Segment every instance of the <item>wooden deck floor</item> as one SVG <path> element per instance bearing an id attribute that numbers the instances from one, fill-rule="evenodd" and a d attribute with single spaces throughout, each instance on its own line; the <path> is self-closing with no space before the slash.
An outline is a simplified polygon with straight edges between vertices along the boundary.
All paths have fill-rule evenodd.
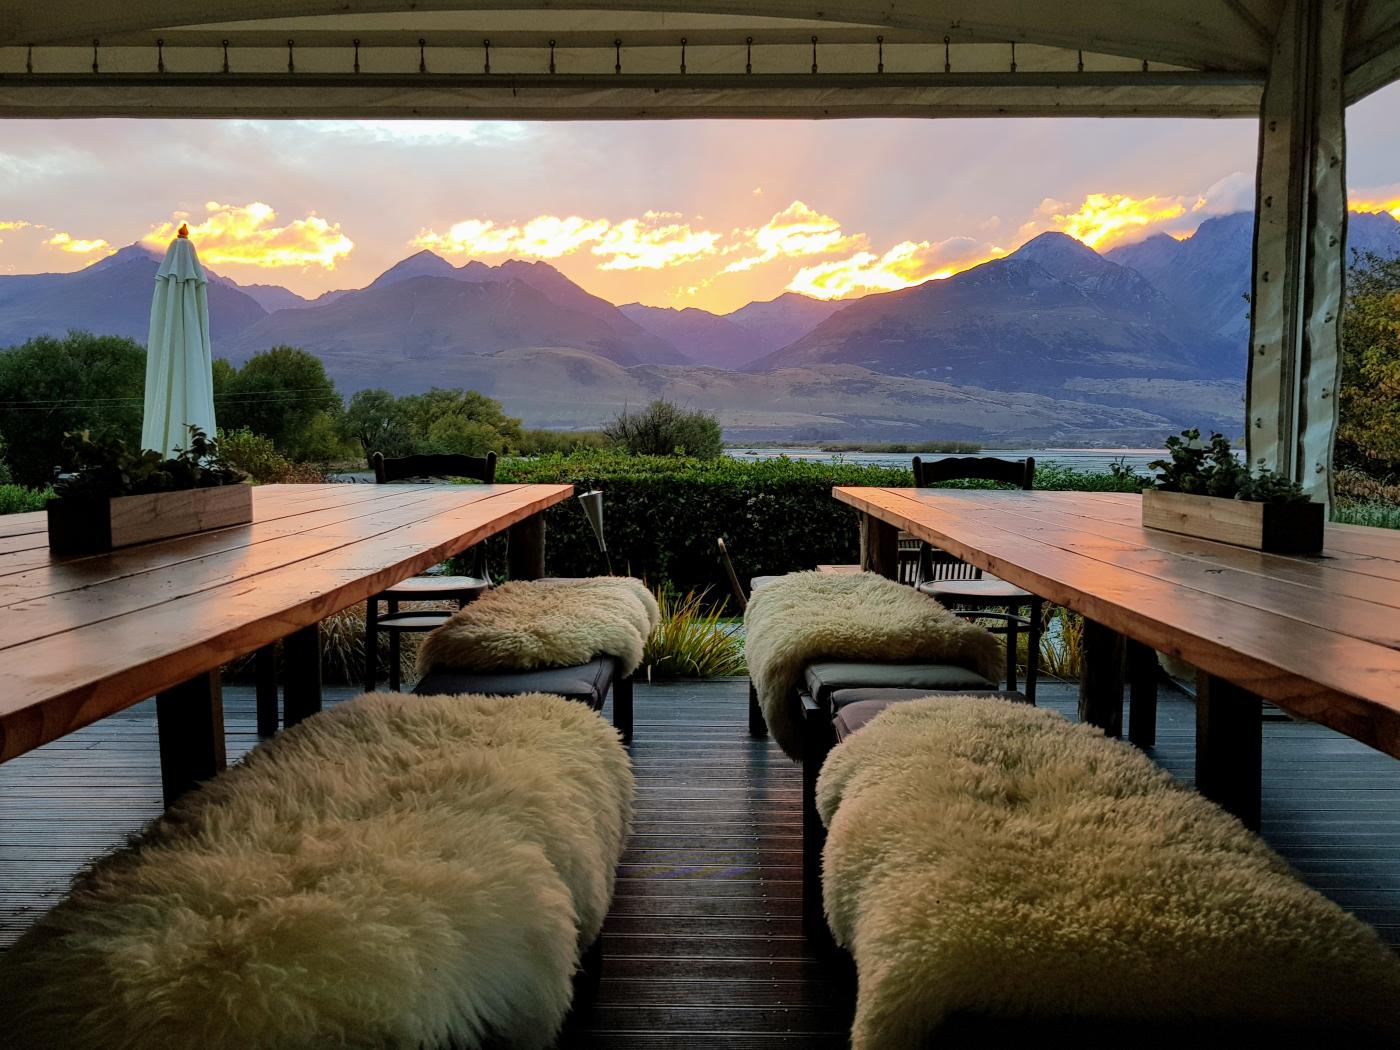
<path id="1" fill-rule="evenodd" d="M 604 930 L 607 957 L 597 1001 L 568 1040 L 568 1047 L 651 1048 L 817 1048 L 845 1046 L 850 1013 L 850 982 L 817 962 L 800 938 L 798 770 L 767 741 L 750 741 L 745 732 L 745 685 L 732 681 L 638 686 L 635 758 L 639 787 L 635 832 L 622 864 L 614 907 Z M 0 946 L 7 945 L 62 893 L 70 874 L 160 811 L 153 705 L 145 703 L 0 767 Z M 1283 720 L 1266 723 L 1263 834 L 1310 883 L 1378 928 L 1388 942 L 1400 948 L 1400 763 L 1319 727 Z M 1187 697 L 1168 693 L 1161 706 L 1156 760 L 1186 781 L 1191 777 L 1194 712 Z M 225 695 L 230 759 L 256 744 L 250 691 L 232 686 Z M 1074 688 L 1057 684 L 1042 691 L 1042 703 L 1074 717 Z"/>

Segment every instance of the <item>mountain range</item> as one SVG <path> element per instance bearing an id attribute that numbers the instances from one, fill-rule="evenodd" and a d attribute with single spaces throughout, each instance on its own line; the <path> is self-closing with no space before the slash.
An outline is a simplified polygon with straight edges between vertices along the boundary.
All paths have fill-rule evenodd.
<path id="1" fill-rule="evenodd" d="M 295 345 L 316 353 L 344 393 L 374 386 L 405 394 L 435 385 L 473 387 L 498 398 L 531 426 L 594 427 L 625 405 L 665 397 L 718 412 L 732 439 L 915 440 L 932 437 L 1112 443 L 1152 439 L 1185 425 L 1239 427 L 1245 357 L 1252 216 L 1241 213 L 1208 220 L 1183 241 L 1160 234 L 1101 254 L 1062 233 L 1041 234 L 1007 255 L 938 281 L 852 300 L 820 301 L 789 292 L 721 316 L 704 310 L 614 304 L 592 295 L 545 262 L 453 263 L 425 250 L 394 264 L 364 288 L 332 291 L 310 300 L 272 284 L 242 285 L 210 271 L 209 297 L 215 352 L 237 364 L 272 345 Z M 0 276 L 0 346 L 79 328 L 145 340 L 156 252 L 136 244 L 76 273 Z M 1400 256 L 1400 224 L 1387 214 L 1351 215 L 1348 248 Z"/>

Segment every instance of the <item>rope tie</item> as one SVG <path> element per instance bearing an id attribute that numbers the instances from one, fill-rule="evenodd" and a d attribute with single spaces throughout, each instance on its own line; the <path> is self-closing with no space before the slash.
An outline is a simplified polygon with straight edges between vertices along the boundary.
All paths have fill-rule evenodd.
<path id="1" fill-rule="evenodd" d="M 223 55 L 222 64 L 222 71 L 225 75 L 230 72 L 229 57 L 228 51 L 229 47 L 229 40 L 225 38 L 221 42 Z"/>
<path id="2" fill-rule="evenodd" d="M 426 42 L 425 38 L 420 37 L 418 43 L 420 53 L 419 74 L 427 72 L 425 53 Z"/>
<path id="3" fill-rule="evenodd" d="M 818 73 L 817 50 L 818 36 L 811 36 L 812 52 L 812 61 L 811 70 L 812 74 Z"/>
<path id="4" fill-rule="evenodd" d="M 614 42 L 615 54 L 615 74 L 620 74 L 622 70 L 620 54 L 621 42 L 620 38 L 615 38 Z"/>
<path id="5" fill-rule="evenodd" d="M 877 35 L 877 73 L 883 74 L 884 70 L 883 53 L 883 35 Z"/>
<path id="6" fill-rule="evenodd" d="M 360 45 L 360 39 L 356 37 L 353 41 L 354 52 L 353 65 L 353 72 L 357 74 L 361 72 L 359 55 Z"/>
<path id="7" fill-rule="evenodd" d="M 1077 71 L 1082 73 L 1084 70 L 1083 52 L 1081 48 L 1078 53 Z"/>
<path id="8" fill-rule="evenodd" d="M 287 41 L 288 57 L 288 70 L 289 74 L 295 74 L 294 57 L 294 40 L 289 38 Z"/>
<path id="9" fill-rule="evenodd" d="M 752 74 L 752 52 L 753 38 L 750 36 L 746 38 L 746 74 Z"/>
<path id="10" fill-rule="evenodd" d="M 1017 72 L 1016 53 L 1016 46 L 1014 41 L 1010 43 L 1011 56 L 1010 69 L 1011 74 Z"/>
<path id="11" fill-rule="evenodd" d="M 550 74 L 556 73 L 555 54 L 556 40 L 550 39 L 548 43 L 549 49 L 549 59 L 548 70 Z"/>
<path id="12" fill-rule="evenodd" d="M 945 36 L 943 40 L 945 51 L 944 73 L 951 73 L 950 48 L 950 36 Z"/>
<path id="13" fill-rule="evenodd" d="M 680 42 L 681 48 L 680 73 L 685 74 L 687 70 L 686 61 L 687 38 L 682 37 Z"/>
<path id="14" fill-rule="evenodd" d="M 490 53 L 491 43 L 489 39 L 483 39 L 484 59 L 484 73 L 489 75 L 491 71 L 490 58 Z"/>
<path id="15" fill-rule="evenodd" d="M 27 47 L 26 66 L 26 72 L 32 74 L 33 72 L 33 45 L 29 44 Z"/>
<path id="16" fill-rule="evenodd" d="M 91 68 L 93 73 L 95 74 L 99 73 L 98 53 L 99 41 L 95 38 L 92 43 L 92 47 L 93 51 Z"/>

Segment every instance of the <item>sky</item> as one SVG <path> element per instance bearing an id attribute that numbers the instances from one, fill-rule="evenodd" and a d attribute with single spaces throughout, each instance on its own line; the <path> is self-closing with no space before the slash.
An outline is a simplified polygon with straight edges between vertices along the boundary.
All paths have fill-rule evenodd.
<path id="1" fill-rule="evenodd" d="M 613 123 L 192 121 L 111 119 L 0 122 L 0 274 L 77 270 L 134 241 L 163 248 L 183 220 L 209 268 L 242 283 L 278 283 L 310 298 L 330 289 L 362 287 L 395 262 L 426 247 L 454 262 L 544 259 L 591 292 L 614 302 L 728 311 L 791 290 L 828 299 L 892 289 L 940 277 L 1013 250 L 1036 233 L 1061 229 L 1102 250 L 1161 232 L 1186 237 L 1206 218 L 1250 207 L 1258 125 L 1253 120 L 1025 119 L 617 122 Z M 1353 105 L 1348 115 L 1348 182 L 1353 210 L 1400 210 L 1400 83 Z"/>

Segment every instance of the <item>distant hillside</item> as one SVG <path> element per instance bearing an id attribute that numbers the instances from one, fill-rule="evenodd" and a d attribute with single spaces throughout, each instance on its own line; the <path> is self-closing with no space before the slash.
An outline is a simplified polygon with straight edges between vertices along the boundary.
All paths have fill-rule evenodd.
<path id="1" fill-rule="evenodd" d="M 1162 233 L 1106 252 L 1105 258 L 1138 271 L 1177 306 L 1191 313 L 1203 326 L 1233 342 L 1243 350 L 1247 345 L 1249 333 L 1248 297 L 1252 275 L 1253 213 L 1242 212 L 1206 220 L 1191 236 L 1179 241 Z M 1400 256 L 1400 223 L 1386 213 L 1350 213 L 1348 220 L 1347 243 L 1349 256 L 1370 251 L 1384 257 Z"/>
<path id="2" fill-rule="evenodd" d="M 73 328 L 125 336 L 144 344 L 148 336 L 154 277 L 161 256 L 141 245 L 131 245 L 88 267 L 72 273 L 0 276 L 0 347 L 15 345 L 39 335 L 61 336 Z M 266 316 L 267 312 L 255 299 L 232 283 L 211 274 L 208 292 L 212 329 L 217 336 L 234 337 Z"/>
<path id="3" fill-rule="evenodd" d="M 629 318 L 648 331 L 675 347 L 687 361 L 700 365 L 740 370 L 781 345 L 768 343 L 757 334 L 727 318 L 696 308 L 674 309 L 652 307 L 633 302 L 618 308 Z"/>
<path id="4" fill-rule="evenodd" d="M 832 364 L 854 365 L 887 374 L 939 380 L 960 386 L 1029 391 L 1056 397 L 1066 396 L 1075 381 L 1124 379 L 1181 381 L 1222 379 L 1240 382 L 1244 369 L 1244 353 L 1231 342 L 1201 328 L 1134 270 L 1111 262 L 1064 234 L 1048 233 L 1031 240 L 1014 253 L 947 278 L 900 291 L 868 296 L 844 307 L 803 338 L 758 363 L 764 370 Z"/>
<path id="5" fill-rule="evenodd" d="M 725 316 L 730 321 L 750 331 L 763 343 L 775 350 L 796 341 L 810 332 L 834 313 L 855 300 L 833 301 L 815 299 L 792 292 L 785 292 L 772 300 L 761 302 L 752 302 Z"/>

